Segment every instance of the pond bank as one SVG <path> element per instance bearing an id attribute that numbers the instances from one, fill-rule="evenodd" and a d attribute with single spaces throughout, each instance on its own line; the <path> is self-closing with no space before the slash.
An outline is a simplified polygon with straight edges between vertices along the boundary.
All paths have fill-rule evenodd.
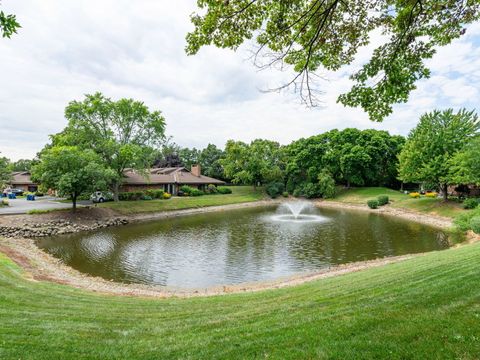
<path id="1" fill-rule="evenodd" d="M 156 297 L 180 297 L 207 296 L 234 293 L 259 291 L 296 285 L 319 279 L 331 277 L 406 260 L 423 254 L 405 255 L 378 259 L 335 266 L 325 270 L 292 276 L 270 281 L 247 284 L 211 287 L 204 289 L 179 289 L 137 284 L 123 284 L 85 275 L 64 264 L 59 260 L 39 249 L 32 239 L 22 238 L 0 238 L 0 251 L 8 256 L 25 270 L 25 276 L 33 281 L 41 281 L 46 280 L 96 292 L 120 295 Z M 323 201 L 314 201 L 315 206 L 330 208 L 366 211 L 387 216 L 395 216 L 437 227 L 447 229 L 453 225 L 451 219 L 416 213 L 388 207 L 372 210 L 365 206 Z M 229 205 L 138 215 L 128 217 L 128 222 L 139 222 L 202 213 L 276 204 L 280 203 L 284 200 L 268 200 L 251 203 Z M 479 241 L 479 236 L 469 232 L 467 239 L 469 243 Z"/>

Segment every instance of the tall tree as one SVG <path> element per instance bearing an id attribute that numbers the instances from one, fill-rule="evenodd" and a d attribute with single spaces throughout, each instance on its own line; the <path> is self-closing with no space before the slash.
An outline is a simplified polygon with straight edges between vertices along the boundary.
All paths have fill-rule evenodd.
<path id="1" fill-rule="evenodd" d="M 199 163 L 200 157 L 200 152 L 198 149 L 194 148 L 191 149 L 186 147 L 184 148 L 180 148 L 178 154 L 179 158 L 180 158 L 182 163 L 186 168 L 190 169 L 192 165 L 197 164 Z"/>
<path id="2" fill-rule="evenodd" d="M 71 198 L 73 211 L 75 211 L 77 206 L 77 197 L 84 193 L 90 193 L 96 190 L 106 189 L 112 177 L 116 175 L 114 171 L 105 167 L 100 156 L 90 149 L 83 149 L 73 146 L 54 146 L 45 151 L 42 155 L 40 163 L 32 167 L 32 179 L 39 182 L 46 189 L 55 189 L 60 196 L 67 196 Z"/>
<path id="3" fill-rule="evenodd" d="M 10 162 L 8 158 L 0 156 L 0 191 L 4 191 L 2 190 L 7 186 L 11 179 L 11 171 L 9 167 L 10 167 Z"/>
<path id="4" fill-rule="evenodd" d="M 202 46 L 212 44 L 218 47 L 236 49 L 246 40 L 256 37 L 257 48 L 253 53 L 254 64 L 262 69 L 292 66 L 297 75 L 278 89 L 293 85 L 304 102 L 310 105 L 317 105 L 318 83 L 319 78 L 314 72 L 319 69 L 336 71 L 352 63 L 355 59 L 359 49 L 370 42 L 372 34 L 383 34 L 380 45 L 373 51 L 370 60 L 350 77 L 355 83 L 349 92 L 340 96 L 337 100 L 347 106 L 361 106 L 369 115 L 371 120 L 381 121 L 392 112 L 392 104 L 407 101 L 410 92 L 415 89 L 417 80 L 429 77 L 430 71 L 424 62 L 435 54 L 436 48 L 447 45 L 465 33 L 465 26 L 478 20 L 480 16 L 480 0 L 449 1 L 427 0 L 396 1 L 391 0 L 253 0 L 223 1 L 197 0 L 200 12 L 192 15 L 191 20 L 195 27 L 194 31 L 188 34 L 186 52 L 195 55 Z"/>
<path id="5" fill-rule="evenodd" d="M 11 171 L 30 171 L 33 165 L 34 165 L 39 162 L 37 161 L 39 160 L 24 159 L 20 159 L 16 161 L 11 163 L 10 167 Z"/>
<path id="6" fill-rule="evenodd" d="M 451 109 L 443 111 L 436 110 L 422 116 L 416 128 L 411 131 L 405 144 L 399 156 L 399 178 L 406 182 L 425 182 L 437 185 L 444 196 L 445 201 L 448 197 L 448 186 L 451 182 L 450 174 L 452 165 L 452 160 L 474 136 L 478 136 L 480 125 L 477 114 L 473 111 L 463 109 L 456 113 Z"/>
<path id="7" fill-rule="evenodd" d="M 451 183 L 460 185 L 461 184 L 467 185 L 472 184 L 480 185 L 480 136 L 478 136 L 468 143 L 463 150 L 459 151 L 450 161 L 450 170 L 449 179 Z"/>
<path id="8" fill-rule="evenodd" d="M 219 179 L 224 179 L 224 171 L 222 166 L 220 160 L 224 155 L 223 151 L 213 144 L 208 144 L 206 148 L 202 149 L 199 156 L 199 162 L 201 165 L 203 174 L 207 176 Z"/>
<path id="9" fill-rule="evenodd" d="M 142 172 L 149 168 L 153 160 L 154 152 L 153 148 L 161 144 L 164 138 L 165 121 L 160 111 L 150 112 L 148 108 L 144 103 L 130 99 L 121 99 L 117 101 L 113 101 L 99 93 L 92 95 L 86 95 L 84 101 L 73 101 L 65 108 L 65 115 L 68 121 L 68 125 L 64 131 L 51 137 L 53 145 L 62 145 L 77 146 L 82 149 L 91 149 L 99 155 L 106 167 L 113 170 L 115 175 L 111 183 L 111 189 L 114 194 L 114 198 L 117 202 L 119 189 L 124 177 L 124 170 L 129 167 Z"/>

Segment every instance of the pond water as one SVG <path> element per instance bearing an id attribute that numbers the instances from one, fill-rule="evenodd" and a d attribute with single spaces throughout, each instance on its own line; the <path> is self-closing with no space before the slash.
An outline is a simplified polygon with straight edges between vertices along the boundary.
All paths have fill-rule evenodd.
<path id="1" fill-rule="evenodd" d="M 448 247 L 448 235 L 441 230 L 405 220 L 360 211 L 309 208 L 297 219 L 290 219 L 284 207 L 266 207 L 199 214 L 105 229 L 91 233 L 80 233 L 39 239 L 37 245 L 77 270 L 95 276 L 126 283 L 138 283 L 187 288 L 200 288 L 217 285 L 270 280 L 290 275 L 324 269 L 334 265 L 398 255 L 444 249 Z"/>

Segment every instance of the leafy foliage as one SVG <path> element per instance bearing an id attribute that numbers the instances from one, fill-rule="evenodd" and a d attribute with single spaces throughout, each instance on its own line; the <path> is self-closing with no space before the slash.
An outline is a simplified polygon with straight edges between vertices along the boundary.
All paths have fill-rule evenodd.
<path id="1" fill-rule="evenodd" d="M 22 26 L 17 22 L 16 17 L 15 15 L 11 14 L 6 14 L 2 11 L 0 11 L 0 34 L 1 34 L 3 38 L 9 38 L 14 34 L 16 34 L 18 29 Z"/>
<path id="2" fill-rule="evenodd" d="M 454 156 L 450 159 L 450 171 L 449 178 L 450 182 L 457 184 L 475 184 L 480 185 L 480 136 L 473 139 L 461 150 Z"/>
<path id="3" fill-rule="evenodd" d="M 430 72 L 424 62 L 434 55 L 437 47 L 447 45 L 465 33 L 464 26 L 478 20 L 480 16 L 480 1 L 444 1 L 424 0 L 420 1 L 364 0 L 290 0 L 286 1 L 266 0 L 215 1 L 200 0 L 196 3 L 202 12 L 190 16 L 195 29 L 187 35 L 187 54 L 196 54 L 202 46 L 213 44 L 218 47 L 236 49 L 246 40 L 256 37 L 257 48 L 253 53 L 254 64 L 263 69 L 272 67 L 283 69 L 287 66 L 292 66 L 297 75 L 278 89 L 292 85 L 306 104 L 315 106 L 318 102 L 318 77 L 313 72 L 319 69 L 337 71 L 354 61 L 359 49 L 369 43 L 372 33 L 381 33 L 383 43 L 374 50 L 370 60 L 350 76 L 355 83 L 350 91 L 340 96 L 337 100 L 347 106 L 361 106 L 369 115 L 371 120 L 381 121 L 392 112 L 392 104 L 407 101 L 410 92 L 415 89 L 417 80 L 429 77 Z"/>
<path id="4" fill-rule="evenodd" d="M 472 218 L 470 221 L 470 227 L 474 233 L 475 232 L 476 234 L 480 234 L 480 216 L 474 216 L 476 217 L 472 217 Z"/>
<path id="5" fill-rule="evenodd" d="M 479 200 L 472 198 L 468 198 L 470 199 L 466 199 L 463 203 L 463 207 L 466 209 L 475 209 L 479 204 Z"/>
<path id="6" fill-rule="evenodd" d="M 284 184 L 281 182 L 274 182 L 267 184 L 265 188 L 266 193 L 272 198 L 275 198 L 282 194 L 284 190 Z"/>
<path id="7" fill-rule="evenodd" d="M 0 191 L 4 191 L 3 190 L 7 185 L 11 179 L 11 172 L 9 168 L 10 164 L 10 162 L 8 158 L 0 156 Z"/>
<path id="8" fill-rule="evenodd" d="M 389 197 L 385 195 L 382 195 L 377 197 L 378 205 L 381 206 L 385 205 L 389 203 Z"/>
<path id="9" fill-rule="evenodd" d="M 452 160 L 459 151 L 473 138 L 477 136 L 480 125 L 478 118 L 474 111 L 467 111 L 463 109 L 456 113 L 451 109 L 443 111 L 436 110 L 422 116 L 417 127 L 410 132 L 406 143 L 399 156 L 399 178 L 406 182 L 427 182 L 435 184 L 441 189 L 445 199 L 447 198 L 447 186 L 455 178 L 451 176 L 452 166 Z"/>
<path id="10" fill-rule="evenodd" d="M 112 169 L 105 168 L 101 160 L 100 156 L 90 149 L 83 149 L 73 146 L 55 146 L 45 151 L 42 155 L 41 162 L 32 168 L 32 179 L 41 183 L 43 188 L 50 189 L 54 189 L 58 192 L 60 196 L 69 196 L 72 200 L 73 210 L 75 210 L 77 198 L 83 193 L 106 189 L 108 184 L 115 175 Z"/>
<path id="11" fill-rule="evenodd" d="M 368 207 L 372 209 L 377 209 L 379 207 L 379 203 L 378 200 L 368 200 L 367 203 Z"/>
<path id="12" fill-rule="evenodd" d="M 335 196 L 336 189 L 335 186 L 335 181 L 330 173 L 325 169 L 323 169 L 318 176 L 318 189 L 321 194 L 322 198 L 331 198 Z"/>

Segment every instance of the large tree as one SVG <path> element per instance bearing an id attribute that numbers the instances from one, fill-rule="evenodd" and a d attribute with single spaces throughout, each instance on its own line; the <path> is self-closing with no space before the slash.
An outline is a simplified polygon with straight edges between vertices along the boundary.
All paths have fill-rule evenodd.
<path id="1" fill-rule="evenodd" d="M 76 211 L 77 198 L 82 194 L 105 189 L 113 177 L 116 175 L 113 170 L 105 167 L 100 156 L 90 149 L 83 149 L 73 146 L 53 146 L 43 152 L 40 163 L 32 167 L 32 179 L 41 183 L 42 187 L 46 189 L 55 189 L 60 196 L 67 196 L 71 198 L 73 211 Z"/>
<path id="2" fill-rule="evenodd" d="M 6 187 L 11 179 L 11 177 L 10 162 L 8 158 L 0 156 L 0 193 Z"/>
<path id="3" fill-rule="evenodd" d="M 204 175 L 215 178 L 220 179 L 224 179 L 224 171 L 222 166 L 220 160 L 224 155 L 223 151 L 213 144 L 208 144 L 206 148 L 202 149 L 199 156 L 199 162 L 202 167 L 202 171 Z"/>
<path id="4" fill-rule="evenodd" d="M 124 170 L 129 167 L 143 173 L 150 167 L 154 156 L 153 148 L 161 144 L 164 139 L 165 121 L 160 111 L 150 111 L 144 103 L 130 99 L 121 99 L 117 101 L 113 101 L 99 93 L 92 95 L 86 95 L 84 101 L 73 101 L 66 107 L 65 114 L 68 124 L 64 131 L 52 137 L 52 145 L 62 145 L 77 146 L 82 149 L 91 149 L 99 155 L 106 167 L 114 171 L 115 175 L 110 185 L 117 202 L 119 189 L 124 177 Z"/>
<path id="5" fill-rule="evenodd" d="M 244 0 L 228 1 L 197 0 L 200 12 L 190 17 L 196 29 L 187 35 L 187 54 L 196 54 L 202 46 L 212 44 L 218 47 L 236 49 L 245 41 L 255 37 L 257 46 L 253 53 L 254 63 L 262 69 L 272 67 L 283 69 L 291 64 L 297 75 L 279 88 L 293 85 L 305 103 L 312 105 L 317 103 L 316 94 L 319 90 L 314 71 L 323 69 L 336 71 L 352 63 L 355 59 L 359 49 L 369 43 L 373 33 L 381 42 L 367 62 L 350 77 L 355 83 L 349 92 L 340 96 L 337 100 L 347 106 L 361 106 L 373 121 L 380 121 L 392 112 L 392 104 L 407 101 L 410 92 L 415 89 L 417 80 L 429 77 L 430 72 L 425 62 L 433 56 L 437 48 L 448 44 L 465 33 L 465 26 L 479 19 L 480 13 L 480 0 L 441 1 L 435 0 L 406 0 L 402 1 L 386 0 Z"/>
<path id="6" fill-rule="evenodd" d="M 13 171 L 30 171 L 33 165 L 34 165 L 39 162 L 35 158 L 34 160 L 28 159 L 20 159 L 10 164 L 10 170 Z"/>
<path id="7" fill-rule="evenodd" d="M 475 112 L 463 109 L 455 113 L 452 109 L 442 111 L 436 110 L 421 116 L 420 121 L 416 128 L 411 131 L 405 144 L 399 156 L 399 178 L 406 182 L 423 182 L 437 186 L 443 194 L 445 201 L 448 197 L 448 185 L 452 183 L 450 175 L 452 167 L 452 159 L 478 134 L 480 123 Z"/>
<path id="8" fill-rule="evenodd" d="M 473 184 L 480 185 L 480 136 L 477 136 L 465 146 L 465 148 L 459 152 L 451 159 L 450 164 L 451 165 L 450 170 L 449 179 L 451 183 L 468 185 L 469 184 Z"/>
<path id="9" fill-rule="evenodd" d="M 224 169 L 225 176 L 230 179 L 235 183 L 252 185 L 255 187 L 269 182 L 283 180 L 285 164 L 284 161 L 284 148 L 277 142 L 261 139 L 256 139 L 249 144 L 239 141 L 229 140 L 226 145 L 224 158 L 220 159 L 220 163 Z"/>

